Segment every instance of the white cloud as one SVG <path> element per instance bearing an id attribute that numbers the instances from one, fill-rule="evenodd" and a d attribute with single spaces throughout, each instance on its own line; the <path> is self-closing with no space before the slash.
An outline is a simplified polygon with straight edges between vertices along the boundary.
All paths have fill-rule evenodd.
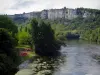
<path id="1" fill-rule="evenodd" d="M 1 4 L 0 9 L 0 14 L 13 14 L 26 12 L 39 11 L 44 9 L 59 8 L 63 8 L 65 6 L 68 8 L 75 8 L 79 7 L 92 8 L 99 9 L 100 7 L 100 0 L 0 0 L 0 6 Z"/>

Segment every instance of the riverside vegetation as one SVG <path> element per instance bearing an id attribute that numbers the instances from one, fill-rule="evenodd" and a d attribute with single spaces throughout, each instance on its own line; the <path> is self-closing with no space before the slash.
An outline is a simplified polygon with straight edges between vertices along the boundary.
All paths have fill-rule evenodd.
<path id="1" fill-rule="evenodd" d="M 56 55 L 58 51 L 56 51 L 60 49 L 60 47 L 61 43 L 56 40 L 54 36 L 54 32 L 51 27 L 49 23 L 45 23 L 44 21 L 40 21 L 42 22 L 35 20 L 37 19 L 33 19 L 30 24 L 31 28 L 27 29 L 29 28 L 22 28 L 18 29 L 18 27 L 5 15 L 1 15 L 0 18 L 0 71 L 2 75 L 8 74 L 10 75 L 14 75 L 14 74 L 17 70 L 17 65 L 21 63 L 20 60 L 19 54 L 17 50 L 16 51 L 16 46 L 25 45 L 27 45 L 31 47 L 29 48 L 33 48 L 35 49 L 35 53 L 39 55 L 46 56 L 52 56 Z M 8 69 L 9 68 L 11 69 Z"/>

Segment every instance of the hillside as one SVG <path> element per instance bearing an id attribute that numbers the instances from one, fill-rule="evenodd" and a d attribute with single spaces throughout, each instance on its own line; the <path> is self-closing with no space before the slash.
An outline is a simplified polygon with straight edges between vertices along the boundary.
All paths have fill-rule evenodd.
<path id="1" fill-rule="evenodd" d="M 71 36 L 75 36 L 73 35 L 77 36 L 78 34 L 80 37 L 80 38 L 91 41 L 98 42 L 99 42 L 99 34 L 95 34 L 98 33 L 99 33 L 100 29 L 100 10 L 95 9 L 81 8 L 72 9 L 64 7 L 65 8 L 60 9 L 56 9 L 44 10 L 40 12 L 33 12 L 20 14 L 10 15 L 8 16 L 11 17 L 14 21 L 15 22 L 19 25 L 21 24 L 23 25 L 27 25 L 27 23 L 29 24 L 30 22 L 29 21 L 33 18 L 37 18 L 39 20 L 43 19 L 43 20 L 51 22 L 52 26 L 52 27 L 54 30 L 56 34 L 55 33 L 55 37 L 60 39 L 63 40 L 67 37 Z M 72 38 L 74 37 L 70 37 Z"/>
<path id="2" fill-rule="evenodd" d="M 33 12 L 25 13 L 21 14 L 9 15 L 8 16 L 13 19 L 16 23 L 21 23 L 25 22 L 30 19 L 33 18 L 38 18 L 51 20 L 55 21 L 53 20 L 59 20 L 65 24 L 67 24 L 67 21 L 74 19 L 78 17 L 86 18 L 93 17 L 94 17 L 98 14 L 100 14 L 100 11 L 95 9 L 81 8 L 72 9 L 64 7 L 65 8 L 59 9 L 55 9 L 43 10 L 39 12 Z"/>

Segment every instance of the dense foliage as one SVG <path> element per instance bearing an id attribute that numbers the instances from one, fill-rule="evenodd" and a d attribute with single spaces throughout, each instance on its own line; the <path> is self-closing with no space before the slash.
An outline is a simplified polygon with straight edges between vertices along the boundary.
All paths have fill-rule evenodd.
<path id="1" fill-rule="evenodd" d="M 39 22 L 35 19 L 34 18 L 31 22 L 32 30 L 32 36 L 35 47 L 35 52 L 40 55 L 45 55 L 50 56 L 55 54 L 56 52 L 60 47 L 57 43 L 54 36 L 54 32 L 51 27 L 50 24 L 43 21 Z"/>
<path id="2" fill-rule="evenodd" d="M 32 41 L 31 36 L 29 33 L 30 32 L 24 31 L 19 31 L 17 35 L 18 43 L 20 45 L 31 45 L 32 42 L 30 41 Z"/>
<path id="3" fill-rule="evenodd" d="M 9 75 L 10 72 L 10 75 L 14 75 L 12 73 L 15 73 L 13 72 L 11 73 L 11 71 L 17 68 L 16 67 L 17 63 L 18 64 L 17 58 L 17 54 L 14 48 L 14 40 L 8 32 L 9 31 L 7 31 L 4 29 L 0 29 L 0 71 L 1 75 L 7 75 L 5 74 Z M 15 65 L 15 64 L 16 64 L 16 65 Z"/>
<path id="4" fill-rule="evenodd" d="M 83 39 L 88 40 L 94 42 L 100 43 L 100 28 L 98 28 L 94 30 L 89 30 L 87 31 L 82 35 Z"/>
<path id="5" fill-rule="evenodd" d="M 0 15 L 0 28 L 4 28 L 8 30 L 9 32 L 13 33 L 17 33 L 18 29 L 17 31 L 17 27 L 12 21 L 12 20 L 5 15 Z"/>
<path id="6" fill-rule="evenodd" d="M 55 32 L 55 38 L 60 41 L 65 41 L 66 39 L 66 35 L 68 31 L 66 30 L 66 26 L 62 24 L 54 24 L 50 26 L 52 27 L 52 28 Z"/>

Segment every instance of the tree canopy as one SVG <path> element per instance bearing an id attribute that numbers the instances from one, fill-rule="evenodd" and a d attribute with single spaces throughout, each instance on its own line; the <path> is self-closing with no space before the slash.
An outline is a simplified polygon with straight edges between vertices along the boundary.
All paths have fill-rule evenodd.
<path id="1" fill-rule="evenodd" d="M 50 24 L 43 21 L 38 22 L 36 19 L 33 19 L 31 22 L 32 30 L 32 34 L 33 40 L 35 47 L 36 53 L 42 55 L 53 55 L 53 52 L 54 54 L 57 50 L 59 46 L 56 44 L 56 41 L 54 36 L 54 32 L 51 27 Z"/>
<path id="2" fill-rule="evenodd" d="M 1 75 L 8 75 L 12 75 L 11 70 L 15 68 L 16 68 L 16 66 L 18 63 L 17 59 L 18 61 L 17 57 L 16 50 L 15 52 L 14 45 L 14 40 L 12 36 L 11 38 L 11 36 L 8 32 L 7 30 L 3 29 L 0 28 L 0 71 Z M 10 73 L 11 74 L 9 74 L 9 73 Z"/>
<path id="3" fill-rule="evenodd" d="M 6 15 L 0 15 L 0 28 L 4 28 L 8 30 L 9 32 L 13 33 L 17 33 L 18 30 L 17 27 L 10 18 Z"/>

